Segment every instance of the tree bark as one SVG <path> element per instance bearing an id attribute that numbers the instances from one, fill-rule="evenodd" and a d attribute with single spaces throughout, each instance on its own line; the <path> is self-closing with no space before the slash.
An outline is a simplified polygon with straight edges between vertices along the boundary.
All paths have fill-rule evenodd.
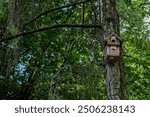
<path id="1" fill-rule="evenodd" d="M 105 60 L 105 69 L 106 87 L 107 95 L 108 99 L 113 100 L 128 99 L 127 89 L 126 87 L 124 73 L 123 54 L 123 50 L 121 46 L 120 58 L 117 62 L 113 63 L 107 63 Z M 100 5 L 101 9 L 100 13 L 101 19 L 102 28 L 103 32 L 103 36 L 102 41 L 103 39 L 103 46 L 104 44 L 104 40 L 113 33 L 117 34 L 119 37 L 119 17 L 116 8 L 116 0 L 99 0 Z M 105 57 L 105 50 L 103 47 L 103 51 Z"/>

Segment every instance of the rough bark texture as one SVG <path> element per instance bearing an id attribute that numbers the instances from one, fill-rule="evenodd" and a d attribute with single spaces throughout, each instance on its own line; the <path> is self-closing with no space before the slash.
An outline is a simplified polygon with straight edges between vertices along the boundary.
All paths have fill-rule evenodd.
<path id="1" fill-rule="evenodd" d="M 123 56 L 123 51 L 121 48 L 121 54 L 120 52 L 121 57 L 120 60 L 114 63 L 106 63 L 105 65 L 105 69 L 106 87 L 108 99 L 115 100 L 124 99 L 128 99 L 128 97 L 125 82 L 124 77 L 124 73 Z M 100 0 L 100 4 L 102 9 L 100 13 L 101 13 L 101 22 L 103 30 L 103 43 L 105 39 L 110 35 L 113 33 L 117 34 L 119 37 L 119 17 L 116 8 L 116 0 Z M 106 53 L 104 49 L 104 57 Z"/>

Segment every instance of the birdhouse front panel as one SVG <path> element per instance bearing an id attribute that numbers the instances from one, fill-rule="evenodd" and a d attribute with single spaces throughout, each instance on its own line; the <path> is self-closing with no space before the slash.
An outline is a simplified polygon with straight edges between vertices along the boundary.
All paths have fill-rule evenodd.
<path id="1" fill-rule="evenodd" d="M 109 61 L 111 60 L 112 61 L 118 60 L 120 56 L 120 47 L 114 46 L 106 46 L 106 60 Z"/>

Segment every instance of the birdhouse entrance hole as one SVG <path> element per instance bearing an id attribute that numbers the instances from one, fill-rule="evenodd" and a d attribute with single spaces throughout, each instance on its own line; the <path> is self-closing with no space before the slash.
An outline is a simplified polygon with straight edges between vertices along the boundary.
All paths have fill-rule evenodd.
<path id="1" fill-rule="evenodd" d="M 111 36 L 111 40 L 112 42 L 116 42 L 116 37 L 114 35 L 112 38 Z"/>

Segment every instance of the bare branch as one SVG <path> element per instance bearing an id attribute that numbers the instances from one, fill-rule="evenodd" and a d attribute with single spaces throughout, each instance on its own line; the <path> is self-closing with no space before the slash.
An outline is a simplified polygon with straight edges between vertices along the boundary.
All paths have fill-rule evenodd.
<path id="1" fill-rule="evenodd" d="M 49 30 L 56 28 L 64 28 L 62 27 L 69 28 L 101 28 L 101 25 L 89 24 L 78 24 L 80 25 L 76 24 L 58 24 L 60 25 L 55 25 L 42 28 L 35 29 L 31 31 L 19 33 L 19 34 L 14 35 L 2 38 L 0 41 L 1 42 L 5 41 L 6 40 L 10 40 L 20 37 L 25 36 L 30 34 L 34 34 L 35 33 L 44 31 Z"/>
<path id="2" fill-rule="evenodd" d="M 65 8 L 78 5 L 79 4 L 85 3 L 91 1 L 89 0 L 86 0 L 82 1 L 74 3 L 69 4 L 62 6 L 52 9 L 46 11 L 40 14 L 27 23 L 25 24 L 24 24 L 23 28 L 29 24 L 33 22 L 42 16 L 55 11 Z"/>

